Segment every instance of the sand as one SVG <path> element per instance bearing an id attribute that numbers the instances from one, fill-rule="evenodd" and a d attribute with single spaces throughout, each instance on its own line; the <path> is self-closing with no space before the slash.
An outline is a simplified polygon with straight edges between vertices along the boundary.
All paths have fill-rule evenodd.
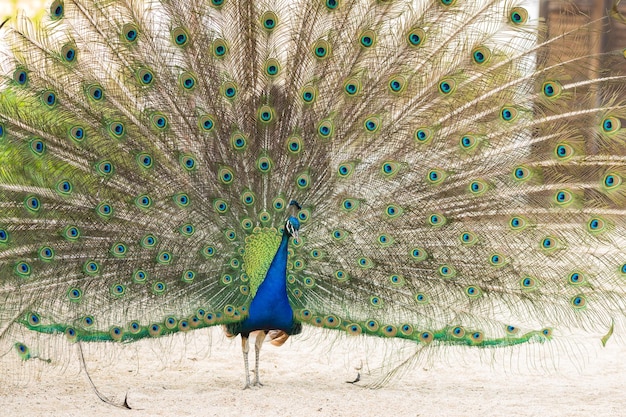
<path id="1" fill-rule="evenodd" d="M 150 340 L 125 346 L 101 345 L 94 351 L 86 348 L 86 364 L 96 385 L 104 394 L 123 399 L 126 394 L 132 410 L 124 410 L 101 402 L 93 392 L 83 372 L 79 372 L 77 356 L 64 371 L 42 361 L 16 362 L 1 370 L 2 380 L 13 382 L 0 384 L 0 416 L 362 416 L 473 416 L 620 416 L 626 413 L 625 377 L 626 373 L 626 347 L 610 341 L 607 347 L 587 354 L 574 363 L 585 367 L 563 364 L 555 371 L 537 365 L 536 358 L 517 351 L 494 362 L 474 350 L 443 351 L 429 363 L 410 368 L 404 376 L 377 390 L 345 383 L 357 375 L 356 366 L 361 368 L 362 381 L 371 382 L 375 380 L 370 368 L 374 362 L 384 360 L 380 343 L 358 339 L 329 341 L 326 334 L 316 329 L 307 329 L 305 337 L 293 338 L 280 348 L 265 344 L 262 351 L 260 376 L 264 387 L 243 391 L 243 366 L 239 340 L 224 339 L 219 329 L 194 331 L 186 337 L 187 342 L 174 338 L 158 346 Z M 38 368 L 39 373 L 21 384 L 14 383 L 27 369 Z M 389 354 L 396 346 L 382 345 Z"/>

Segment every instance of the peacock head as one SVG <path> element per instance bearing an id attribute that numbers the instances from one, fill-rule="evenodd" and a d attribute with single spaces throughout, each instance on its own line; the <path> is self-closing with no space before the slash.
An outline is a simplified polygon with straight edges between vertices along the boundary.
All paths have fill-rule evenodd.
<path id="1" fill-rule="evenodd" d="M 296 213 L 301 210 L 300 204 L 295 200 L 291 200 L 289 207 L 293 214 L 289 216 L 289 217 L 286 221 L 284 229 L 284 233 L 289 237 L 293 237 L 294 239 L 298 239 L 298 231 L 300 227 L 300 222 L 295 216 Z"/>
<path id="2" fill-rule="evenodd" d="M 300 227 L 300 223 L 296 217 L 292 216 L 290 216 L 286 221 L 284 229 L 284 233 L 289 237 L 293 237 L 295 239 L 299 238 L 298 237 L 298 231 Z"/>

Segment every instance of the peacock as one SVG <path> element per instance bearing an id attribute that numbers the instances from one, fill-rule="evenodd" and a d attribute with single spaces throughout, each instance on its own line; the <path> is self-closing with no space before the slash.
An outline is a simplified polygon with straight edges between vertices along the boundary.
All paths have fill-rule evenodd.
<path id="1" fill-rule="evenodd" d="M 625 33 L 619 0 L 591 19 L 571 1 L 552 2 L 553 11 L 545 21 L 529 5 L 507 0 L 197 0 L 54 0 L 39 23 L 20 16 L 3 25 L 0 98 L 0 353 L 25 361 L 40 359 L 60 367 L 72 345 L 158 338 L 220 325 L 229 336 L 241 336 L 246 388 L 259 386 L 259 352 L 267 337 L 276 345 L 315 326 L 351 335 L 407 340 L 424 356 L 450 346 L 484 349 L 576 343 L 575 333 L 604 345 L 624 321 L 626 309 L 626 146 L 626 50 L 601 51 L 599 35 Z M 248 360 L 249 337 L 255 337 L 255 373 L 251 382 Z"/>

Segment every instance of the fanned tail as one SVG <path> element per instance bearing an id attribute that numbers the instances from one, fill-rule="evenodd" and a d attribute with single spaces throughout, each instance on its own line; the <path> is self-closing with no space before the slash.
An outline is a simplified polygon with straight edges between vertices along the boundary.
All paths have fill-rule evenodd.
<path id="1" fill-rule="evenodd" d="M 620 17 L 617 3 L 608 16 L 582 21 L 583 13 L 563 4 L 562 23 L 545 24 L 515 2 L 497 0 L 393 2 L 385 1 L 136 1 L 104 2 L 56 0 L 41 25 L 20 18 L 3 33 L 12 52 L 3 55 L 0 109 L 0 304 L 0 341 L 8 341 L 23 360 L 39 356 L 35 347 L 16 337 L 23 330 L 36 331 L 44 348 L 49 334 L 63 333 L 69 341 L 132 341 L 242 320 L 277 251 L 291 199 L 299 202 L 300 235 L 290 243 L 286 275 L 290 302 L 297 322 L 357 334 L 416 341 L 418 352 L 445 346 L 504 347 L 568 337 L 579 330 L 607 337 L 623 323 L 626 270 L 624 209 L 626 180 L 624 131 L 626 63 L 623 51 L 589 53 L 586 43 Z"/>

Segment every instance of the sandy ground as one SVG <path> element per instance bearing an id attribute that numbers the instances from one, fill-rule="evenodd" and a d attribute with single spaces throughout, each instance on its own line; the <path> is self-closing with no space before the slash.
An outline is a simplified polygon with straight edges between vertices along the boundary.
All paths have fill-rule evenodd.
<path id="1" fill-rule="evenodd" d="M 122 347 L 107 344 L 94 352 L 86 351 L 86 364 L 95 383 L 104 394 L 123 399 L 126 394 L 132 410 L 123 410 L 101 402 L 93 392 L 84 374 L 78 371 L 78 358 L 62 372 L 42 361 L 14 362 L 11 368 L 0 368 L 2 379 L 13 383 L 0 383 L 0 416 L 7 416 L 262 416 L 473 416 L 623 416 L 626 409 L 626 359 L 626 347 L 615 343 L 587 356 L 582 371 L 571 365 L 560 366 L 558 372 L 537 369 L 536 362 L 516 352 L 509 356 L 510 362 L 486 360 L 473 351 L 441 352 L 456 355 L 440 361 L 435 355 L 430 364 L 413 367 L 401 378 L 379 389 L 369 389 L 346 383 L 357 375 L 356 367 L 361 367 L 362 381 L 374 381 L 369 363 L 385 360 L 378 341 L 366 342 L 363 338 L 330 342 L 325 334 L 315 329 L 306 329 L 308 334 L 279 348 L 266 344 L 262 351 L 260 376 L 265 387 L 242 391 L 243 367 L 239 340 L 223 339 L 218 328 L 212 331 L 200 330 L 188 335 L 188 344 L 174 338 L 158 348 L 149 340 Z M 15 384 L 28 366 L 39 372 L 25 383 Z M 387 354 L 396 348 L 386 344 Z"/>

